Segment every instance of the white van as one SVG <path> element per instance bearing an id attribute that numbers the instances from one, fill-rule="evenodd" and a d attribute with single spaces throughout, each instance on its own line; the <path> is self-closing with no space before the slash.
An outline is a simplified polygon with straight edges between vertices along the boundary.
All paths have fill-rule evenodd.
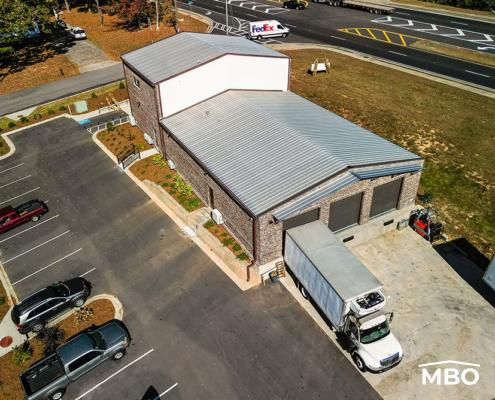
<path id="1" fill-rule="evenodd" d="M 249 22 L 249 32 L 246 36 L 250 39 L 256 39 L 260 40 L 264 38 L 277 37 L 287 37 L 289 33 L 289 28 L 285 27 L 279 22 L 275 20 L 267 20 L 263 21 Z"/>

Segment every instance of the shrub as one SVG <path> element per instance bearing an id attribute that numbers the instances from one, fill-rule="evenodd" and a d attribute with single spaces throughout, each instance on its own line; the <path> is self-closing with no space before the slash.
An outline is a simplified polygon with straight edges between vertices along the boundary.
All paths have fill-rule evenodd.
<path id="1" fill-rule="evenodd" d="M 33 351 L 31 346 L 27 340 L 22 344 L 14 347 L 12 351 L 12 361 L 17 365 L 21 365 L 25 363 L 32 357 Z"/>
<path id="2" fill-rule="evenodd" d="M 95 92 L 94 91 L 91 93 L 91 97 L 95 99 L 96 97 L 97 99 L 97 96 Z"/>
<path id="3" fill-rule="evenodd" d="M 52 109 L 48 109 L 47 112 L 49 115 L 52 115 L 56 112 Z"/>
<path id="4" fill-rule="evenodd" d="M 120 81 L 119 84 L 119 89 L 124 89 L 126 87 L 124 81 Z"/>
<path id="5" fill-rule="evenodd" d="M 204 228 L 208 229 L 214 226 L 215 224 L 215 222 L 211 219 L 210 219 L 204 223 L 203 226 Z"/>
<path id="6" fill-rule="evenodd" d="M 223 247 L 224 246 L 226 247 L 234 243 L 234 239 L 230 238 L 226 238 L 222 240 Z"/>
<path id="7" fill-rule="evenodd" d="M 163 168 L 164 167 L 166 167 L 166 161 L 162 158 L 163 157 L 159 154 L 152 156 L 152 162 L 154 165 L 158 165 Z"/>
<path id="8" fill-rule="evenodd" d="M 140 151 L 144 150 L 145 147 L 143 143 L 139 143 L 135 145 L 138 150 Z"/>
<path id="9" fill-rule="evenodd" d="M 59 107 L 59 111 L 66 111 L 67 109 L 68 108 L 64 105 L 60 105 Z"/>
<path id="10" fill-rule="evenodd" d="M 249 259 L 248 255 L 247 254 L 243 252 L 244 253 L 240 253 L 236 258 L 242 261 L 245 261 Z"/>
<path id="11" fill-rule="evenodd" d="M 170 185 L 171 184 L 167 182 L 163 182 L 162 185 L 164 187 L 169 187 Z"/>
<path id="12" fill-rule="evenodd" d="M 241 250 L 241 246 L 237 243 L 235 243 L 232 248 L 235 252 L 239 251 Z"/>
<path id="13" fill-rule="evenodd" d="M 74 321 L 75 325 L 79 325 L 84 324 L 89 322 L 93 319 L 94 313 L 93 309 L 89 307 L 82 307 L 75 312 L 74 317 Z"/>
<path id="14" fill-rule="evenodd" d="M 43 354 L 45 357 L 55 352 L 59 345 L 63 343 L 65 336 L 64 330 L 58 327 L 54 326 L 55 327 L 44 327 L 42 331 L 38 333 L 37 340 L 41 342 L 43 346 Z"/>
<path id="15" fill-rule="evenodd" d="M 225 238 L 226 237 L 228 236 L 228 233 L 224 232 L 223 233 L 222 232 L 220 236 Z"/>
<path id="16" fill-rule="evenodd" d="M 192 187 L 185 182 L 178 174 L 174 178 L 174 188 L 181 194 L 185 196 L 190 196 L 192 193 Z"/>
<path id="17" fill-rule="evenodd" d="M 128 139 L 131 141 L 133 141 L 136 137 L 134 134 L 130 133 L 129 132 Z"/>
<path id="18" fill-rule="evenodd" d="M 41 114 L 37 113 L 36 112 L 33 116 L 33 120 L 34 119 L 36 120 L 41 118 L 42 117 Z"/>
<path id="19" fill-rule="evenodd" d="M 8 128 L 13 128 L 17 126 L 15 123 L 16 122 L 10 121 L 8 124 Z"/>
<path id="20" fill-rule="evenodd" d="M 107 130 L 109 131 L 113 131 L 115 128 L 114 124 L 112 122 L 108 122 L 106 125 Z"/>
<path id="21" fill-rule="evenodd" d="M 20 122 L 25 123 L 29 122 L 29 118 L 25 116 L 23 116 L 20 118 Z"/>
<path id="22" fill-rule="evenodd" d="M 4 305 L 6 301 L 6 298 L 2 296 L 0 298 L 0 305 Z"/>
<path id="23" fill-rule="evenodd" d="M 192 198 L 187 201 L 187 210 L 190 211 L 191 211 L 197 208 L 200 204 L 200 200 L 197 198 Z"/>
<path id="24" fill-rule="evenodd" d="M 172 179 L 173 175 L 169 173 L 165 175 L 165 179 Z"/>

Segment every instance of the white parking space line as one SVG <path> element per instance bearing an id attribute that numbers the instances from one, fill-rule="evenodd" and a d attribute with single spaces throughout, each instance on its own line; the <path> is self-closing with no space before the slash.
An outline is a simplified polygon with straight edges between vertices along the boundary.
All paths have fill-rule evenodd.
<path id="1" fill-rule="evenodd" d="M 246 15 L 254 18 L 258 18 L 259 17 L 253 14 L 247 13 L 246 14 Z"/>
<path id="2" fill-rule="evenodd" d="M 488 78 L 490 78 L 490 75 L 487 75 L 480 73 L 468 70 L 465 70 L 465 72 L 466 72 L 477 75 L 482 76 Z"/>
<path id="3" fill-rule="evenodd" d="M 395 12 L 395 14 L 403 15 L 407 15 L 408 16 L 412 14 L 401 12 Z"/>
<path id="4" fill-rule="evenodd" d="M 78 249 L 53 262 L 46 266 L 41 268 L 34 272 L 22 278 L 17 281 L 12 283 L 13 287 L 14 286 L 19 283 L 45 270 L 75 254 L 81 251 L 83 249 L 81 248 Z"/>
<path id="5" fill-rule="evenodd" d="M 54 216 L 53 216 L 38 223 L 30 227 L 11 236 L 4 239 L 0 240 L 0 243 L 2 243 L 18 236 L 24 233 L 40 226 L 49 221 L 59 217 L 59 214 L 58 214 Z"/>
<path id="6" fill-rule="evenodd" d="M 36 188 L 30 190 L 14 197 L 9 199 L 2 202 L 0 202 L 0 205 L 3 204 L 7 203 L 11 201 L 21 197 L 25 195 L 33 192 L 40 189 L 40 187 L 36 187 Z"/>
<path id="7" fill-rule="evenodd" d="M 467 26 L 469 25 L 468 23 L 464 23 L 455 21 L 450 21 L 450 22 L 455 24 Z"/>
<path id="8" fill-rule="evenodd" d="M 285 26 L 288 26 L 293 28 L 297 28 L 297 26 L 290 24 L 285 24 Z"/>
<path id="9" fill-rule="evenodd" d="M 19 167 L 23 165 L 24 165 L 24 163 L 20 163 L 20 164 L 10 167 L 4 170 L 0 171 L 0 175 L 1 174 L 11 170 Z"/>
<path id="10" fill-rule="evenodd" d="M 23 177 L 15 180 L 9 183 L 5 184 L 1 186 L 0 185 L 0 189 L 4 188 L 11 185 L 26 179 L 30 178 L 33 175 L 27 175 Z"/>
<path id="11" fill-rule="evenodd" d="M 162 397 L 163 396 L 169 392 L 173 389 L 178 386 L 178 382 L 176 382 L 176 383 L 163 392 L 153 399 L 154 400 L 160 400 Z"/>
<path id="12" fill-rule="evenodd" d="M 330 34 L 331 37 L 337 39 L 345 41 L 347 39 L 339 37 L 331 35 Z"/>
<path id="13" fill-rule="evenodd" d="M 6 264 L 12 261 L 41 247 L 44 245 L 49 243 L 65 235 L 71 231 L 69 230 L 66 231 L 42 243 L 37 245 L 32 248 L 21 253 L 3 262 Z"/>
<path id="14" fill-rule="evenodd" d="M 137 362 L 155 350 L 151 349 L 139 357 L 123 367 L 102 381 L 97 384 L 87 391 L 75 399 L 73 400 L 79 400 L 86 396 L 88 394 L 97 389 L 97 388 L 105 383 L 112 378 Z"/>
<path id="15" fill-rule="evenodd" d="M 397 54 L 395 55 L 400 55 L 406 57 L 407 57 L 407 55 L 399 52 L 391 51 L 387 51 L 390 53 Z"/>
<path id="16" fill-rule="evenodd" d="M 96 271 L 96 267 L 94 268 L 93 268 L 86 272 L 80 275 L 79 277 L 83 277 L 88 274 L 94 271 L 95 269 Z"/>

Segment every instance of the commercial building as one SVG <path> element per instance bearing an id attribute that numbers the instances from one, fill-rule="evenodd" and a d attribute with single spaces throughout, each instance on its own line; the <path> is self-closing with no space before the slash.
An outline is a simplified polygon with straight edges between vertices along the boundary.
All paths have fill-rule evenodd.
<path id="1" fill-rule="evenodd" d="M 207 205 L 221 213 L 226 227 L 255 261 L 252 270 L 262 274 L 272 269 L 277 261 L 282 259 L 285 229 L 320 219 L 345 240 L 363 240 L 371 234 L 380 234 L 388 229 L 394 229 L 403 215 L 396 212 L 414 203 L 424 160 L 414 154 L 340 117 L 289 91 L 290 57 L 243 38 L 194 33 L 181 33 L 122 56 L 130 98 L 132 114 L 141 128 L 155 139 L 156 145 L 166 159 L 172 161 L 178 171 Z"/>

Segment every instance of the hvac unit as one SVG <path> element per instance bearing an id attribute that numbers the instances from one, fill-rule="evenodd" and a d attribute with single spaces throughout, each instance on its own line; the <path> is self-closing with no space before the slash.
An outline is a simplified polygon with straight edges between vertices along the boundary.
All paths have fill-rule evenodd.
<path id="1" fill-rule="evenodd" d="M 174 162 L 172 160 L 168 160 L 167 163 L 170 169 L 175 170 L 176 166 Z"/>
<path id="2" fill-rule="evenodd" d="M 213 209 L 211 213 L 211 216 L 213 220 L 216 224 L 223 224 L 224 222 L 224 220 L 222 215 L 218 209 Z"/>

